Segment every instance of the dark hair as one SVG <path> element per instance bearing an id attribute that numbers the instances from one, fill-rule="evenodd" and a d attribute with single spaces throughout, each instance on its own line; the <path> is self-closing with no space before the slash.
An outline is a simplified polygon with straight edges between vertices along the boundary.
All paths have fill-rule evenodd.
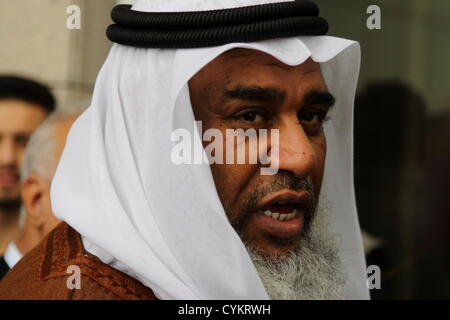
<path id="1" fill-rule="evenodd" d="M 55 99 L 48 87 L 35 81 L 15 76 L 0 76 L 0 99 L 15 99 L 39 105 L 48 113 L 54 111 L 56 103 Z"/>

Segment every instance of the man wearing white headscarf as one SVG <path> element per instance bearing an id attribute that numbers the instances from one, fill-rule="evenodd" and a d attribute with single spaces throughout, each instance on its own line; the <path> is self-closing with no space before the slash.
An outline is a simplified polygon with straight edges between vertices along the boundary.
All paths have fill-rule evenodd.
<path id="1" fill-rule="evenodd" d="M 128 12 L 140 16 L 134 20 L 112 15 L 118 25 L 109 28 L 108 34 L 115 43 L 98 77 L 91 106 L 74 124 L 52 185 L 52 205 L 55 215 L 64 222 L 11 271 L 0 286 L 0 298 L 64 299 L 368 299 L 363 251 L 354 197 L 352 163 L 352 127 L 353 103 L 359 67 L 359 45 L 352 41 L 320 35 L 321 20 L 289 17 L 253 25 L 227 26 L 253 10 L 235 13 L 226 0 L 140 0 Z M 179 141 L 172 139 L 179 128 L 191 134 L 194 156 L 209 146 L 206 134 L 211 129 L 224 134 L 230 129 L 277 130 L 279 137 L 267 143 L 268 163 L 250 164 L 173 162 L 173 151 Z M 257 6 L 258 17 L 290 11 L 290 5 L 312 13 L 315 9 L 303 1 L 238 0 L 233 2 L 233 8 Z M 175 26 L 190 20 L 189 12 L 199 15 L 193 18 L 200 30 L 171 32 L 169 27 L 159 33 L 141 26 L 155 18 L 159 25 L 176 20 Z M 203 11 L 225 9 L 214 14 L 213 24 L 222 19 L 223 29 L 207 28 Z M 276 163 L 277 171 L 265 176 L 260 169 Z M 125 24 L 133 25 L 137 30 L 126 30 Z M 174 11 L 183 13 L 171 20 Z M 308 32 L 298 32 L 302 25 Z M 223 154 L 219 147 L 214 155 Z"/>

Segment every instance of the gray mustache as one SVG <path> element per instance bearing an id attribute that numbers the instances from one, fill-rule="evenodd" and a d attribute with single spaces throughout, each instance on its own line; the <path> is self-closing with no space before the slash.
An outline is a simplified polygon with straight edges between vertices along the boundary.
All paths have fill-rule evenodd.
<path id="1" fill-rule="evenodd" d="M 306 179 L 299 179 L 293 174 L 289 172 L 280 172 L 275 175 L 270 177 L 270 181 L 267 182 L 262 186 L 253 190 L 249 196 L 248 200 L 245 205 L 247 210 L 252 210 L 263 197 L 281 190 L 286 189 L 297 191 L 305 190 L 308 192 L 309 196 L 302 205 L 306 207 L 305 209 L 309 211 L 315 209 L 315 198 L 313 185 Z"/>

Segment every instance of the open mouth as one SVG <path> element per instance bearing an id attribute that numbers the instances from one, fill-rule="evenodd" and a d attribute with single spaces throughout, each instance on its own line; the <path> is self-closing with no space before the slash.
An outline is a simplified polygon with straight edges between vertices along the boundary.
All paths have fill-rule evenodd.
<path id="1" fill-rule="evenodd" d="M 283 203 L 279 202 L 281 203 L 276 203 L 272 205 L 270 205 L 258 210 L 258 213 L 270 217 L 279 221 L 288 221 L 294 219 L 299 213 L 299 212 L 294 205 L 287 203 Z"/>
<path id="2" fill-rule="evenodd" d="M 310 204 L 311 200 L 310 195 L 307 191 L 303 190 L 298 192 L 290 190 L 281 190 L 281 191 L 263 198 L 257 208 L 253 223 L 260 231 L 273 237 L 284 239 L 292 239 L 300 236 L 304 228 L 306 217 L 310 210 Z"/>

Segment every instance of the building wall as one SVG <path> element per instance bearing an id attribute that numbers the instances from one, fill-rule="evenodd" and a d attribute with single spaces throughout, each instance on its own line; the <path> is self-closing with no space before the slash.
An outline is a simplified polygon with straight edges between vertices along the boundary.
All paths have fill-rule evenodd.
<path id="1" fill-rule="evenodd" d="M 96 76 L 106 56 L 111 44 L 105 35 L 105 30 L 110 21 L 110 11 L 115 4 L 113 0 L 20 0 L 0 0 L 0 39 L 2 46 L 0 53 L 0 73 L 11 73 L 31 77 L 44 82 L 53 88 L 61 108 L 67 109 L 84 107 L 88 105 Z M 73 4 L 79 6 L 81 10 L 81 29 L 69 30 L 66 26 L 66 21 L 70 15 L 66 11 L 68 7 Z"/>

